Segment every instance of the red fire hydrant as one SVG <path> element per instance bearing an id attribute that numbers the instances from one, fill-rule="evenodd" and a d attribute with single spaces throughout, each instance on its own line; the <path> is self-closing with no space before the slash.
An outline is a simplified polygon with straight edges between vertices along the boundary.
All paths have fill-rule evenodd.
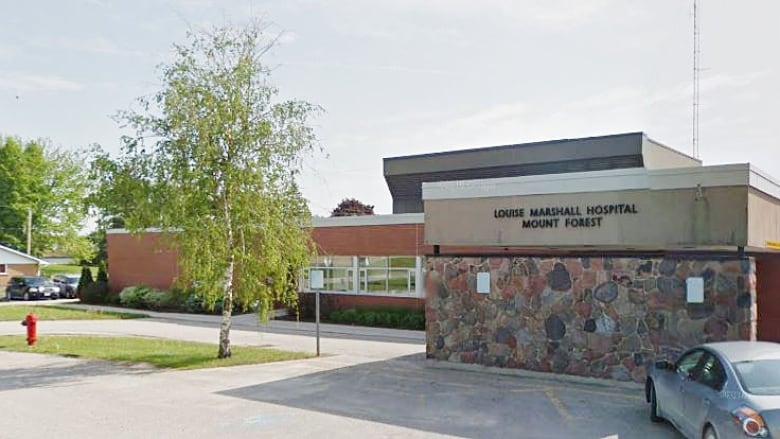
<path id="1" fill-rule="evenodd" d="M 27 328 L 27 340 L 29 347 L 35 344 L 37 340 L 37 325 L 38 317 L 34 314 L 28 314 L 21 324 Z"/>

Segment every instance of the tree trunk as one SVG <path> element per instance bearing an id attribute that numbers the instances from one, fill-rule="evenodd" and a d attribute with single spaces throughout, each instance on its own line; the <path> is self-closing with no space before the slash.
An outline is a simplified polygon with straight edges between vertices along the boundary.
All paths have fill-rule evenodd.
<path id="1" fill-rule="evenodd" d="M 233 302 L 233 285 L 235 258 L 234 249 L 235 245 L 231 213 L 230 196 L 230 188 L 226 186 L 223 199 L 226 228 L 226 245 L 228 253 L 227 266 L 224 273 L 222 313 L 222 320 L 220 329 L 218 358 L 222 359 L 228 358 L 232 355 L 229 337 L 229 331 L 230 333 Z"/>
<path id="2" fill-rule="evenodd" d="M 232 353 L 230 344 L 229 335 L 232 321 L 233 293 L 233 288 L 234 257 L 231 250 L 228 263 L 225 273 L 222 308 L 222 319 L 219 338 L 219 349 L 218 358 L 222 359 L 230 357 Z"/>

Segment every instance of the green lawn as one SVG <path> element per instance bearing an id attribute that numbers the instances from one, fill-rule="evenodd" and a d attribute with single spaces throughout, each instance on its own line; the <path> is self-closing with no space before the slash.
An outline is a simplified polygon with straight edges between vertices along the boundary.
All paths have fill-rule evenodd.
<path id="1" fill-rule="evenodd" d="M 56 274 L 75 274 L 77 275 L 81 273 L 81 266 L 77 265 L 57 264 L 53 264 L 49 265 L 43 265 L 40 267 L 41 275 L 49 277 Z M 97 276 L 97 267 L 90 267 L 92 272 L 93 278 Z"/>
<path id="2" fill-rule="evenodd" d="M 138 313 L 122 313 L 101 311 L 85 310 L 48 305 L 8 305 L 6 306 L 0 306 L 0 321 L 20 321 L 24 319 L 27 314 L 32 313 L 36 314 L 40 320 L 92 320 L 115 319 L 127 319 L 148 317 L 146 315 Z"/>
<path id="3" fill-rule="evenodd" d="M 287 352 L 269 348 L 238 346 L 232 346 L 232 357 L 220 361 L 216 357 L 218 349 L 216 344 L 210 344 L 150 338 L 134 337 L 70 336 L 49 336 L 40 337 L 36 346 L 28 347 L 24 336 L 0 336 L 0 350 L 23 352 L 30 352 L 132 363 L 147 363 L 161 368 L 190 369 L 208 368 L 273 362 L 311 358 L 310 354 L 298 352 Z"/>

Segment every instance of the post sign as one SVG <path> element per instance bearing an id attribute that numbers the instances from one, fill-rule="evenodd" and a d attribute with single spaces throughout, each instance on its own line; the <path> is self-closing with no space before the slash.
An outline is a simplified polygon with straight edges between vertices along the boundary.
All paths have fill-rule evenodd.
<path id="1" fill-rule="evenodd" d="M 315 309 L 316 331 L 316 355 L 320 357 L 320 290 L 324 288 L 324 270 L 310 270 L 309 275 L 310 288 L 315 291 Z"/>
<path id="2" fill-rule="evenodd" d="M 484 294 L 490 294 L 490 272 L 478 272 L 477 275 L 477 293 Z"/>
<path id="3" fill-rule="evenodd" d="M 324 289 L 324 274 L 323 270 L 310 270 L 309 281 L 310 279 L 310 288 L 313 290 Z"/>
<path id="4" fill-rule="evenodd" d="M 691 277 L 687 278 L 686 285 L 686 294 L 688 303 L 704 303 L 704 279 L 701 277 Z"/>

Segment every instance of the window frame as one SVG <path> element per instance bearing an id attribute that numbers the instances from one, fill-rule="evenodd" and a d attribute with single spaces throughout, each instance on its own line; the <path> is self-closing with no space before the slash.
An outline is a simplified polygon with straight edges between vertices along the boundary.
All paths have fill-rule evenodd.
<path id="1" fill-rule="evenodd" d="M 691 378 L 696 371 L 702 363 L 702 360 L 707 352 L 702 349 L 695 349 L 685 353 L 675 362 L 674 369 L 675 373 L 679 375 L 684 378 Z M 696 354 L 700 355 L 692 367 L 683 374 L 680 369 L 682 360 L 688 357 Z"/>
<path id="2" fill-rule="evenodd" d="M 8 264 L 4 263 L 0 263 L 0 275 L 8 275 Z"/>
<path id="3" fill-rule="evenodd" d="M 420 298 L 424 297 L 423 287 L 421 279 L 424 279 L 424 260 L 422 256 L 416 255 L 396 255 L 392 256 L 376 255 L 330 256 L 320 255 L 311 264 L 303 269 L 301 276 L 300 292 L 314 292 L 307 286 L 310 270 L 322 270 L 326 272 L 326 279 L 329 270 L 338 269 L 346 269 L 352 276 L 352 285 L 346 290 L 336 290 L 326 287 L 319 291 L 323 293 L 387 297 L 403 297 Z M 323 264 L 318 262 L 327 258 L 351 258 L 351 266 L 332 264 Z M 384 288 L 377 289 L 377 285 Z M 395 260 L 397 265 L 392 264 Z"/>
<path id="4" fill-rule="evenodd" d="M 693 377 L 694 381 L 704 386 L 719 392 L 724 388 L 728 378 L 727 376 L 725 367 L 718 357 L 710 352 L 705 351 L 705 355 L 700 359 L 698 364 L 694 369 L 694 375 Z M 716 385 L 712 385 L 715 383 L 704 381 L 704 368 L 711 359 L 713 362 L 714 369 L 720 376 L 720 382 Z"/>

